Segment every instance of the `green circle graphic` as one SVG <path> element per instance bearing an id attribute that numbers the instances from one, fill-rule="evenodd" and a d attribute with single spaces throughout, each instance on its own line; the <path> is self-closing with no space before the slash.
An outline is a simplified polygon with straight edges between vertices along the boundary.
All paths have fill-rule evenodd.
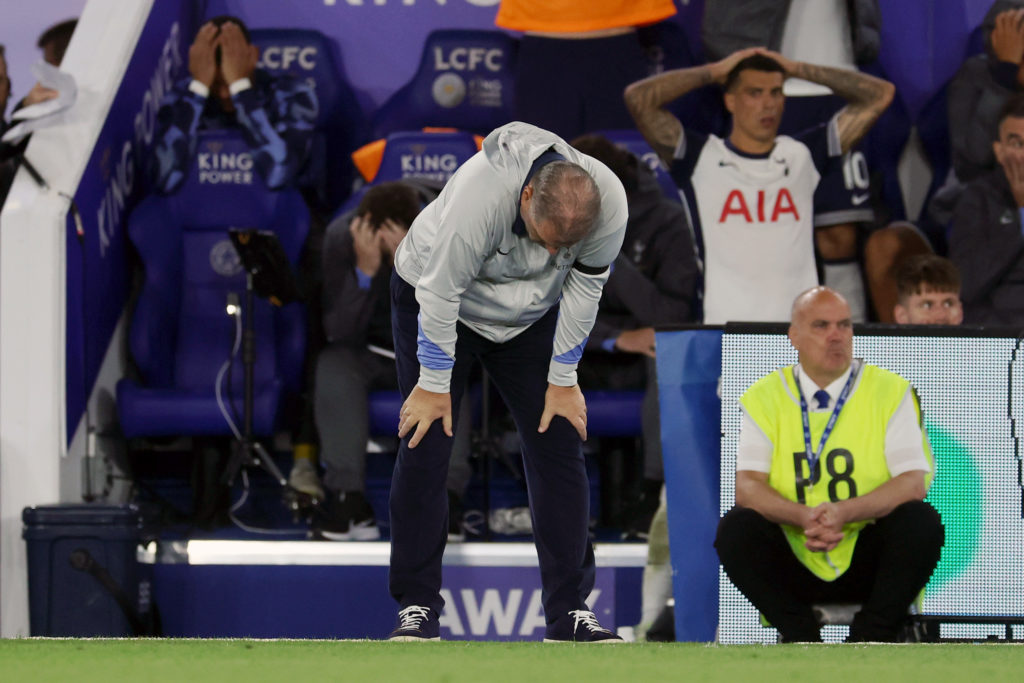
<path id="1" fill-rule="evenodd" d="M 977 551 L 984 514 L 984 505 L 981 474 L 969 450 L 946 431 L 932 424 L 925 424 L 935 463 L 935 476 L 926 499 L 940 514 L 945 530 L 945 541 L 940 561 L 928 585 L 927 590 L 935 590 L 956 577 L 970 565 Z"/>

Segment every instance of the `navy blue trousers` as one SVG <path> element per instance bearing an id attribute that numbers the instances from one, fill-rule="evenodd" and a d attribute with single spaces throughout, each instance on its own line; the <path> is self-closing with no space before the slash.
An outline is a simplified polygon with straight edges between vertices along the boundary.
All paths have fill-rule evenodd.
<path id="1" fill-rule="evenodd" d="M 583 609 L 594 584 L 594 556 L 588 533 L 589 511 L 589 490 L 580 436 L 565 418 L 555 417 L 544 434 L 537 433 L 543 408 L 558 308 L 554 308 L 516 337 L 504 343 L 490 342 L 459 322 L 457 330 L 456 360 L 450 384 L 452 405 L 458 405 L 474 358 L 480 361 L 511 413 L 520 435 L 535 539 L 541 573 L 543 603 L 548 624 L 571 610 Z M 442 580 L 442 557 L 448 533 L 446 476 L 453 439 L 445 435 L 440 420 L 436 420 L 414 450 L 407 446 L 412 433 L 401 440 L 393 476 L 390 503 L 392 542 L 389 581 L 391 594 L 401 606 L 418 605 L 432 607 L 439 615 L 445 603 L 440 595 Z M 394 274 L 391 281 L 392 321 L 400 392 L 407 398 L 418 381 L 420 368 L 416 355 L 419 308 L 413 287 Z"/>

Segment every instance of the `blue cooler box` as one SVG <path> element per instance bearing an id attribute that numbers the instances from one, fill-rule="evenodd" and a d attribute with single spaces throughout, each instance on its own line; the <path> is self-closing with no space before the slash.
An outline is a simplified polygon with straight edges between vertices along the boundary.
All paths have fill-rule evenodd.
<path id="1" fill-rule="evenodd" d="M 22 515 L 24 524 L 23 536 L 26 541 L 31 635 L 65 637 L 119 637 L 152 634 L 152 626 L 149 582 L 137 560 L 137 548 L 142 537 L 142 518 L 137 507 L 87 504 L 66 504 L 25 508 Z"/>

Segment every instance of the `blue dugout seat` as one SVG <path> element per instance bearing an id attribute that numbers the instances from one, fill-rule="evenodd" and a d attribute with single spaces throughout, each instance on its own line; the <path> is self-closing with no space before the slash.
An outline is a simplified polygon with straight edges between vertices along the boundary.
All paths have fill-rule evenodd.
<path id="1" fill-rule="evenodd" d="M 477 138 L 472 134 L 460 131 L 442 132 L 408 131 L 392 133 L 385 139 L 366 147 L 382 147 L 378 165 L 369 160 L 358 162 L 369 182 L 358 190 L 341 206 L 336 215 L 349 211 L 357 205 L 369 187 L 386 182 L 408 179 L 424 180 L 441 187 L 463 163 L 479 150 Z"/>
<path id="2" fill-rule="evenodd" d="M 436 181 L 439 187 L 449 179 L 458 167 L 478 151 L 477 139 L 468 132 L 395 132 L 387 136 L 379 165 L 371 181 L 350 197 L 339 210 L 337 216 L 356 207 L 369 187 L 382 183 L 411 178 Z M 399 391 L 379 390 L 369 394 L 369 434 L 376 436 L 395 435 L 397 428 L 399 411 L 403 401 Z M 478 420 L 479 410 L 474 410 L 474 421 Z"/>
<path id="3" fill-rule="evenodd" d="M 587 425 L 588 437 L 640 437 L 642 433 L 642 409 L 645 392 L 641 390 L 590 390 L 584 392 L 587 408 Z M 583 363 L 587 362 L 584 356 Z"/>
<path id="4" fill-rule="evenodd" d="M 501 31 L 475 30 L 439 30 L 428 34 L 418 68 L 412 79 L 389 98 L 375 114 L 372 125 L 373 137 L 380 138 L 396 131 L 415 130 L 425 127 L 450 127 L 485 135 L 495 128 L 514 119 L 514 78 L 518 41 Z"/>
<path id="5" fill-rule="evenodd" d="M 305 29 L 252 29 L 252 43 L 260 50 L 259 67 L 273 75 L 286 74 L 301 80 L 308 80 L 314 89 L 319 107 L 310 162 L 298 180 L 298 185 L 312 187 L 325 208 L 334 209 L 350 192 L 355 176 L 349 157 L 350 153 L 367 140 L 368 122 L 355 93 L 346 80 L 340 50 L 335 42 L 318 31 Z"/>
<path id="6" fill-rule="evenodd" d="M 309 213 L 301 196 L 293 190 L 269 191 L 255 171 L 247 145 L 238 133 L 201 133 L 195 163 L 180 190 L 171 196 L 147 196 L 131 214 L 127 231 L 144 267 L 144 280 L 129 329 L 129 350 L 139 378 L 123 378 L 117 385 L 117 406 L 124 436 L 229 435 L 231 431 L 215 399 L 215 380 L 236 341 L 236 322 L 225 312 L 229 293 L 236 293 L 243 302 L 247 278 L 227 232 L 232 227 L 275 231 L 292 266 L 296 265 L 309 228 Z M 297 302 L 279 308 L 258 297 L 255 303 L 254 433 L 259 437 L 273 434 L 283 392 L 300 390 L 306 334 L 304 308 Z M 232 401 L 237 415 L 242 415 L 243 365 L 238 355 L 221 394 Z"/>
<path id="7" fill-rule="evenodd" d="M 654 173 L 665 196 L 677 203 L 681 203 L 680 191 L 669 174 L 664 164 L 639 131 L 630 129 L 604 130 L 596 133 L 635 155 Z"/>

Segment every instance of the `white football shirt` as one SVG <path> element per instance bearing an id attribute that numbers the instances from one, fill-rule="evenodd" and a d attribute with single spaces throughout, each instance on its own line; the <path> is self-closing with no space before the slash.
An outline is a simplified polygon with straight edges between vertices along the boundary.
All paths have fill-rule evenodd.
<path id="1" fill-rule="evenodd" d="M 794 137 L 778 136 L 771 152 L 764 155 L 745 155 L 722 138 L 686 132 L 681 140 L 670 172 L 691 203 L 691 216 L 701 247 L 704 266 L 703 323 L 720 324 L 730 321 L 788 321 L 792 302 L 800 293 L 818 284 L 813 245 L 814 193 L 829 158 L 841 156 L 835 117 L 827 123 Z"/>

